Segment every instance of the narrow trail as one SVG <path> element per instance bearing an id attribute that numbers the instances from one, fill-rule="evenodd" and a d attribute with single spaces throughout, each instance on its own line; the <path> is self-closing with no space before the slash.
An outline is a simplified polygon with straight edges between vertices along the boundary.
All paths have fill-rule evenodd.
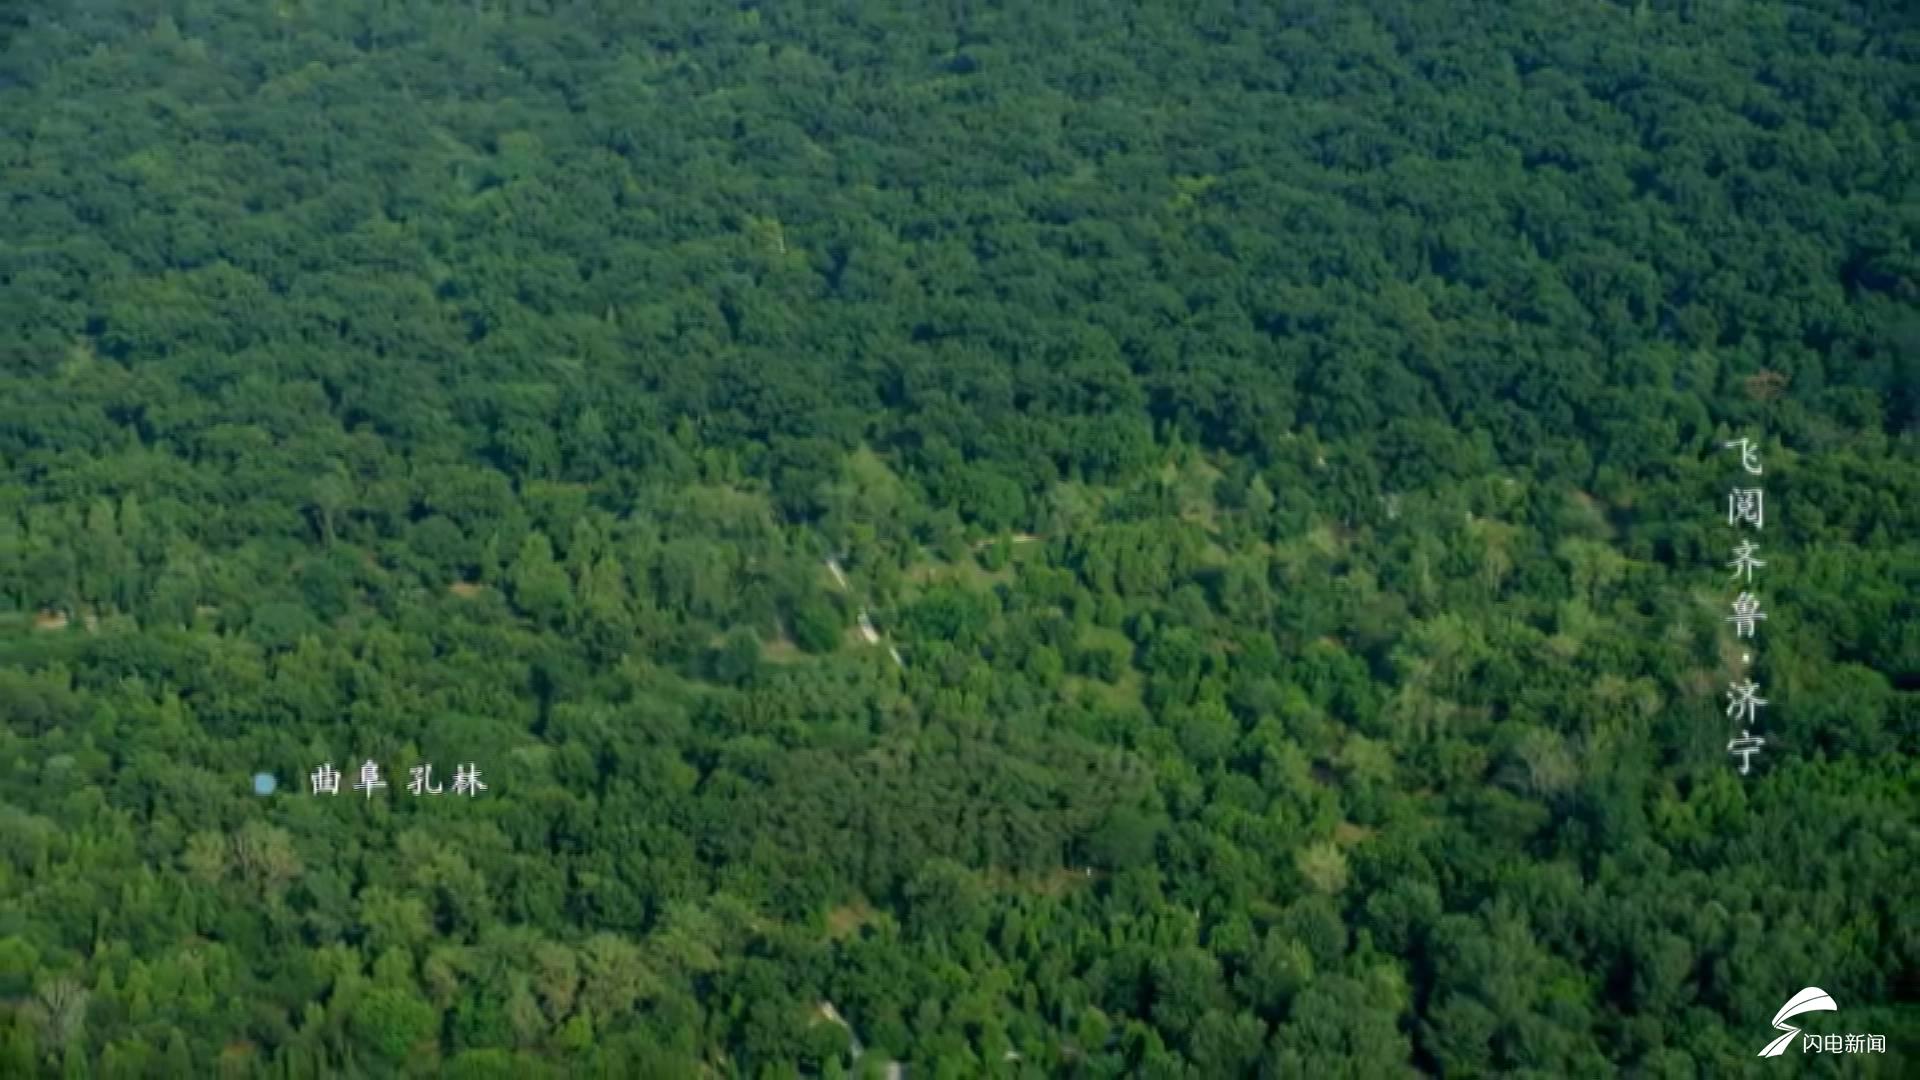
<path id="1" fill-rule="evenodd" d="M 904 670 L 906 666 L 901 652 L 880 633 L 872 622 L 868 611 L 863 602 L 858 611 L 857 625 L 863 639 L 868 645 L 885 647 L 889 655 L 898 666 Z M 825 565 L 841 589 L 850 595 L 855 595 L 836 555 L 825 559 Z"/>
<path id="2" fill-rule="evenodd" d="M 823 1000 L 818 1005 L 816 1013 L 820 1019 L 837 1025 L 847 1032 L 849 1039 L 850 1065 L 856 1065 L 866 1055 L 866 1048 L 851 1025 L 838 1011 L 832 1002 Z M 899 1061 L 889 1059 L 883 1069 L 883 1075 L 891 1080 L 899 1080 L 905 1076 L 905 1064 Z"/>

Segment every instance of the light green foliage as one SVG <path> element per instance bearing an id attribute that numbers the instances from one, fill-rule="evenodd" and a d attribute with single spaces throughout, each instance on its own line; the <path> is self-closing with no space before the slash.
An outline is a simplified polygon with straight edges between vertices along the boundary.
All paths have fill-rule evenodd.
<path id="1" fill-rule="evenodd" d="M 0 1076 L 880 1076 L 898 1059 L 916 1076 L 1722 1076 L 1758 1050 L 1771 1008 L 1812 979 L 1837 997 L 1845 1030 L 1911 1033 L 1920 722 L 1920 364 L 1909 4 L 1420 0 L 1052 4 L 790 3 L 0 3 Z M 1768 511 L 1756 675 L 1774 702 L 1753 776 L 1731 771 L 1721 689 L 1742 670 L 1726 615 L 1728 438 L 1762 440 Z M 409 766 L 475 762 L 489 787 L 478 799 L 408 794 Z M 349 787 L 368 758 L 391 786 L 369 798 Z M 307 793 L 322 761 L 344 774 L 339 797 Z M 884 644 L 848 632 L 864 609 Z"/>

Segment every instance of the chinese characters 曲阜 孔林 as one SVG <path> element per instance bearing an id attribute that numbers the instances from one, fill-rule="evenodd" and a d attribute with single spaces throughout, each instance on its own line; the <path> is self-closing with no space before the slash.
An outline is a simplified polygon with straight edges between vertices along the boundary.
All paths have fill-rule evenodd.
<path id="1" fill-rule="evenodd" d="M 489 788 L 483 781 L 477 764 L 469 762 L 455 766 L 451 793 L 472 798 Z M 312 795 L 339 795 L 341 774 L 330 761 L 316 768 L 310 775 L 310 790 Z M 413 796 L 443 794 L 445 786 L 433 781 L 431 764 L 410 766 L 407 790 Z M 388 788 L 388 782 L 382 778 L 380 766 L 369 758 L 360 766 L 358 782 L 352 785 L 353 790 L 363 791 L 369 800 L 377 790 Z"/>

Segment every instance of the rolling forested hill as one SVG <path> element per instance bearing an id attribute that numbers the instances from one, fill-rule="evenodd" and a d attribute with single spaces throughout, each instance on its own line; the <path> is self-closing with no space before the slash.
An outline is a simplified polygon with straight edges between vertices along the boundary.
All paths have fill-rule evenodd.
<path id="1" fill-rule="evenodd" d="M 1920 1031 L 1920 297 L 1920 10 L 1903 0 L 1393 0 L 699 3 L 683 0 L 0 0 L 0 1077 L 873 1076 L 1293 1077 L 1910 1076 Z M 1807 1031 L 1884 1034 L 1887 1052 L 1759 1060 L 1776 1008 L 1805 985 L 1837 1000 Z M 1727 562 L 1738 538 L 1760 543 L 1758 635 L 1737 638 Z M 1743 678 L 1762 687 L 1764 751 L 1738 771 L 1728 693 Z M 1764 486 L 1764 527 L 1730 524 L 1730 487 Z M 1765 475 L 1748 478 L 1726 442 L 1757 444 Z"/>

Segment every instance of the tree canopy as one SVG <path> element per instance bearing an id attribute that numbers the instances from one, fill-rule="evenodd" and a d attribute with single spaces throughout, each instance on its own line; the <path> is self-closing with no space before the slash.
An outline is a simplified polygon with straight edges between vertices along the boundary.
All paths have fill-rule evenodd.
<path id="1" fill-rule="evenodd" d="M 1753 1069 L 1781 1001 L 1815 983 L 1841 1005 L 1807 1030 L 1884 1033 L 1889 1053 L 1802 1061 L 1814 1075 L 1909 1075 L 1920 1018 L 1920 766 L 1920 217 L 1913 122 L 1920 19 L 1899 0 L 1376 0 L 843 3 L 12 0 L 0 4 L 0 867 L 0 1076 L 878 1076 L 900 1062 L 915 1076 L 1699 1076 Z M 1763 447 L 1767 623 L 1748 644 L 1726 623 L 1730 439 Z M 1766 687 L 1765 750 L 1743 776 L 1729 759 L 1725 687 L 1748 674 Z"/>

